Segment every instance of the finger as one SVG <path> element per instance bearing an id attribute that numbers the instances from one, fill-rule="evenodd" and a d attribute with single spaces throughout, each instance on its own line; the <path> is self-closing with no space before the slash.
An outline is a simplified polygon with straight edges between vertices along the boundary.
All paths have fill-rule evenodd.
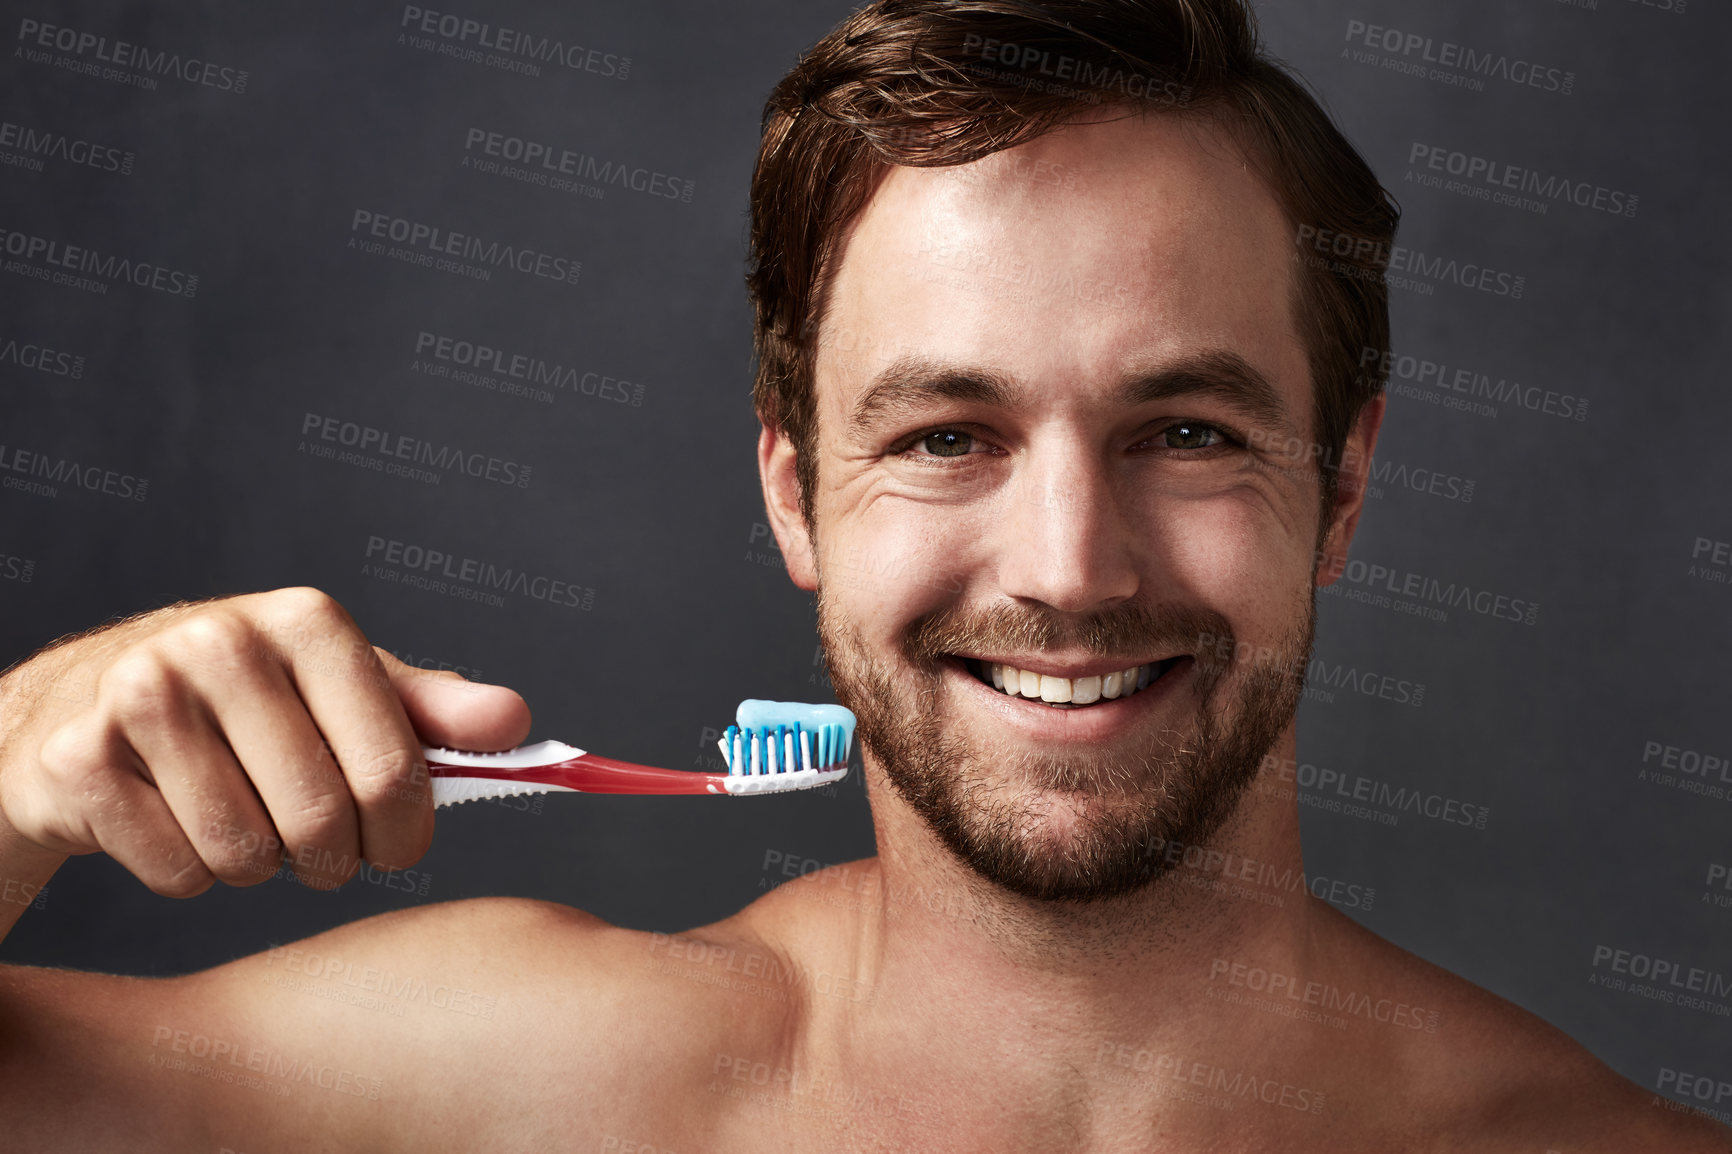
<path id="1" fill-rule="evenodd" d="M 530 731 L 531 714 L 521 695 L 506 687 L 468 681 L 456 673 L 424 670 L 403 663 L 386 650 L 373 647 L 413 727 L 423 744 L 463 750 L 492 751 L 511 748 L 522 743 Z"/>
<path id="2" fill-rule="evenodd" d="M 179 898 L 192 897 L 207 890 L 216 880 L 162 797 L 143 774 L 142 761 L 116 728 L 94 720 L 62 726 L 44 742 L 37 759 L 44 776 L 42 825 L 67 842 L 67 852 L 86 853 L 101 849 L 159 895 Z"/>
<path id="3" fill-rule="evenodd" d="M 245 692 L 246 630 L 233 621 L 212 619 L 180 627 L 169 649 L 142 646 L 119 657 L 99 678 L 99 689 L 113 735 L 126 744 L 138 769 L 165 802 L 183 832 L 214 876 L 236 886 L 252 885 L 272 877 L 279 867 L 281 842 L 257 795 L 221 731 L 215 726 L 205 704 L 212 692 Z M 181 646 L 195 647 L 199 662 L 176 661 Z M 200 682 L 221 676 L 221 689 Z"/>
<path id="4" fill-rule="evenodd" d="M 321 642 L 304 646 L 290 653 L 284 669 L 296 693 L 336 759 L 359 819 L 359 851 L 362 857 L 385 868 L 405 868 L 417 862 L 431 843 L 434 819 L 431 784 L 418 739 L 378 656 L 340 605 L 317 590 L 289 590 L 294 613 Z"/>
<path id="5" fill-rule="evenodd" d="M 159 792 L 139 776 L 116 774 L 99 814 L 93 815 L 92 826 L 100 848 L 159 895 L 176 898 L 195 897 L 211 887 L 216 879 Z"/>
<path id="6" fill-rule="evenodd" d="M 188 674 L 209 717 L 182 721 L 187 726 L 206 724 L 220 733 L 231 758 L 234 780 L 247 783 L 258 799 L 266 829 L 302 883 L 316 889 L 334 888 L 352 877 L 363 860 L 360 817 L 349 783 L 283 666 L 273 659 L 261 660 L 258 649 L 244 642 L 225 656 L 216 655 L 214 642 L 206 642 L 202 658 Z"/>
<path id="7" fill-rule="evenodd" d="M 221 732 L 199 710 L 191 709 L 177 719 L 179 727 L 171 735 L 165 727 L 131 735 L 131 743 L 180 829 L 213 877 L 237 888 L 255 885 L 276 875 L 281 865 L 283 844 L 269 816 Z"/>
<path id="8" fill-rule="evenodd" d="M 248 778 L 259 795 L 282 842 L 284 858 L 304 884 L 316 889 L 334 888 L 352 877 L 365 857 L 361 837 L 361 816 L 347 779 L 291 682 L 279 669 L 255 672 L 260 682 L 247 697 L 217 704 L 215 715 Z"/>

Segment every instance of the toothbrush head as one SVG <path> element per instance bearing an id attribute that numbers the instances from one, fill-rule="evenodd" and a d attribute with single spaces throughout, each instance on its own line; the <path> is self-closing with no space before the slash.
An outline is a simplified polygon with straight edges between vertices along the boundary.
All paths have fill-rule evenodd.
<path id="1" fill-rule="evenodd" d="M 845 776 L 855 723 L 854 713 L 841 706 L 747 699 L 738 706 L 735 725 L 729 726 L 717 743 L 730 772 L 723 779 L 727 792 L 736 794 L 789 791 L 828 784 Z"/>

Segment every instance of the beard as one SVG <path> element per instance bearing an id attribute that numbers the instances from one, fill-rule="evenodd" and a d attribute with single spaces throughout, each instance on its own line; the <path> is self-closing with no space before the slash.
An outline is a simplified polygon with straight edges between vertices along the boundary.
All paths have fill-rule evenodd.
<path id="1" fill-rule="evenodd" d="M 900 640 L 900 668 L 871 652 L 855 625 L 844 618 L 819 588 L 818 626 L 837 699 L 855 713 L 863 747 L 875 756 L 890 784 L 952 853 L 982 879 L 1015 894 L 1042 901 L 1086 903 L 1136 892 L 1164 875 L 1179 855 L 1167 853 L 1170 846 L 1206 846 L 1234 812 L 1267 753 L 1297 712 L 1315 633 L 1315 595 L 1307 589 L 1296 627 L 1273 647 L 1240 646 L 1226 618 L 1212 611 L 1172 605 L 1127 605 L 1080 616 L 1009 603 L 988 611 L 944 610 L 913 621 Z M 1166 675 L 1186 678 L 1195 709 L 1175 727 L 1136 735 L 1118 749 L 1084 745 L 1061 753 L 983 751 L 964 739 L 946 708 L 945 659 L 952 654 L 1027 652 L 1058 647 L 1133 664 L 1157 653 L 1192 655 Z"/>

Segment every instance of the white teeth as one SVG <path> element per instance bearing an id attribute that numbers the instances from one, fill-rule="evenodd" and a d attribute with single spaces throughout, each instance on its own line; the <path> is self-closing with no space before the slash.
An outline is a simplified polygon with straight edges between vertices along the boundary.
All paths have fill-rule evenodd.
<path id="1" fill-rule="evenodd" d="M 1130 696 L 1148 685 L 1156 672 L 1154 665 L 1144 665 L 1110 673 L 1073 679 L 1048 676 L 998 663 L 981 663 L 994 687 L 1008 694 L 1053 704 L 1087 705 L 1103 699 L 1108 700 Z"/>

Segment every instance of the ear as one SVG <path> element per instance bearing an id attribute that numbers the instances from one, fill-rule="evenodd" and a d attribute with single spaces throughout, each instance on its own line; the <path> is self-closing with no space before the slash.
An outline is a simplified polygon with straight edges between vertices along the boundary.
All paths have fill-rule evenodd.
<path id="1" fill-rule="evenodd" d="M 1335 504 L 1329 526 L 1320 548 L 1316 582 L 1318 587 L 1328 586 L 1338 579 L 1347 562 L 1348 550 L 1363 506 L 1373 453 L 1386 406 L 1386 394 L 1381 393 L 1363 407 L 1345 441 L 1337 473 Z"/>
<path id="2" fill-rule="evenodd" d="M 795 466 L 796 452 L 788 436 L 779 429 L 764 425 L 761 430 L 758 446 L 758 462 L 767 515 L 791 580 L 798 587 L 809 592 L 817 590 L 818 583 L 812 538 L 801 511 L 800 485 Z"/>

